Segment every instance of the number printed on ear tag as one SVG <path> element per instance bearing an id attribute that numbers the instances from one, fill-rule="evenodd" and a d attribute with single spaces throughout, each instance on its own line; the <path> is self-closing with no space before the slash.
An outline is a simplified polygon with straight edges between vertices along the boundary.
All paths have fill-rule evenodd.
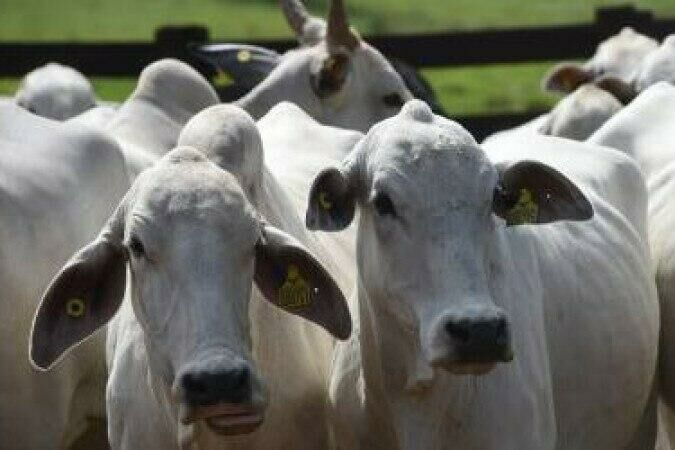
<path id="1" fill-rule="evenodd" d="M 289 265 L 287 273 L 287 277 L 285 281 L 279 289 L 279 306 L 286 308 L 302 308 L 311 304 L 310 292 L 310 288 L 306 281 L 302 277 L 297 266 L 293 265 Z"/>
<path id="2" fill-rule="evenodd" d="M 328 196 L 326 192 L 320 192 L 319 195 L 318 200 L 321 207 L 325 210 L 330 210 L 332 207 L 332 203 L 328 200 Z"/>
<path id="3" fill-rule="evenodd" d="M 66 304 L 66 313 L 71 317 L 78 318 L 83 316 L 85 312 L 85 303 L 82 299 L 74 298 L 69 300 Z"/>
<path id="4" fill-rule="evenodd" d="M 520 225 L 532 223 L 536 223 L 538 218 L 538 204 L 534 201 L 532 193 L 527 189 L 520 189 L 520 195 L 518 201 L 514 207 L 510 209 L 506 215 L 506 219 L 507 225 Z"/>

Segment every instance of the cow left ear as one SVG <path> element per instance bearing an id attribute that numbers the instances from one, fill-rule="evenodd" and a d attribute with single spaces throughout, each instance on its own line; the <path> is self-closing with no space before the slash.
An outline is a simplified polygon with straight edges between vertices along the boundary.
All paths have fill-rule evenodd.
<path id="1" fill-rule="evenodd" d="M 632 83 L 628 83 L 617 77 L 611 76 L 603 76 L 594 82 L 595 85 L 600 88 L 611 94 L 624 105 L 628 104 L 639 94 Z"/>
<path id="2" fill-rule="evenodd" d="M 300 242 L 277 228 L 264 224 L 262 228 L 260 239 L 256 246 L 255 267 L 255 282 L 265 298 L 278 307 L 320 325 L 335 337 L 344 340 L 350 336 L 352 327 L 351 318 L 347 303 L 340 289 L 327 271 Z"/>
<path id="3" fill-rule="evenodd" d="M 527 224 L 543 224 L 562 220 L 581 221 L 591 219 L 594 213 L 592 205 L 580 190 L 565 176 L 547 165 L 533 161 L 522 161 L 512 165 L 501 165 L 497 167 L 500 178 L 494 192 L 493 201 L 493 212 L 498 216 L 506 220 L 507 226 Z"/>

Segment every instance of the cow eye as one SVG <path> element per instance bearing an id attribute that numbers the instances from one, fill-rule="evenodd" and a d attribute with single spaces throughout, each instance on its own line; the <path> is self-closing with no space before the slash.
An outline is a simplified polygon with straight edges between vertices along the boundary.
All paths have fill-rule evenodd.
<path id="1" fill-rule="evenodd" d="M 383 101 L 386 106 L 392 108 L 401 108 L 404 104 L 404 102 L 400 94 L 396 93 L 392 93 L 383 97 Z"/>
<path id="2" fill-rule="evenodd" d="M 379 216 L 385 216 L 396 217 L 396 211 L 393 203 L 390 197 L 385 193 L 381 192 L 377 193 L 373 201 L 374 206 Z"/>
<path id="3" fill-rule="evenodd" d="M 136 258 L 140 258 L 145 254 L 145 250 L 143 245 L 139 238 L 135 236 L 131 236 L 128 247 L 132 255 Z"/>

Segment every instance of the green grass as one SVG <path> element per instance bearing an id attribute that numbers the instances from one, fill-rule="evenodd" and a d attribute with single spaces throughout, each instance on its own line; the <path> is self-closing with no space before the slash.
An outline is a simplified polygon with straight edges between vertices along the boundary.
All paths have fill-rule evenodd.
<path id="1" fill-rule="evenodd" d="M 253 38 L 286 37 L 291 34 L 279 11 L 276 0 L 107 0 L 0 0 L 0 41 L 151 41 L 155 29 L 160 25 L 202 24 L 208 27 L 213 39 L 244 41 Z M 624 4 L 627 0 L 568 0 L 555 2 L 544 0 L 347 0 L 353 23 L 363 34 L 408 33 L 454 29 L 465 29 L 563 24 L 592 21 L 595 7 Z M 520 65 L 498 65 L 475 68 L 425 70 L 446 109 L 453 114 L 485 113 L 546 107 L 554 102 L 556 98 L 540 92 L 539 81 L 550 64 L 524 64 Z M 123 100 L 133 88 L 133 80 L 121 79 L 95 78 L 93 82 L 100 98 L 107 100 Z M 652 10 L 660 17 L 675 17 L 675 0 L 640 0 L 632 2 L 638 7 Z M 0 95 L 11 95 L 16 88 L 17 79 L 0 79 Z M 312 12 L 323 14 L 328 0 L 306 0 Z"/>

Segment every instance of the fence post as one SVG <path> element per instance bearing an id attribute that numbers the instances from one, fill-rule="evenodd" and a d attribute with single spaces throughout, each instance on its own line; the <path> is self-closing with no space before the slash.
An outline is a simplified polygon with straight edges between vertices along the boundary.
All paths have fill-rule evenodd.
<path id="1" fill-rule="evenodd" d="M 596 9 L 595 18 L 595 24 L 599 32 L 602 39 L 609 37 L 617 33 L 624 27 L 629 26 L 633 28 L 637 31 L 648 32 L 654 24 L 654 17 L 652 11 L 638 10 L 632 5 L 619 6 L 602 8 Z"/>
<path id="2" fill-rule="evenodd" d="M 160 54 L 164 57 L 170 57 L 179 59 L 189 64 L 205 76 L 210 76 L 213 72 L 212 68 L 198 60 L 189 52 L 188 45 L 204 43 L 208 42 L 209 38 L 209 32 L 207 28 L 203 26 L 192 25 L 188 26 L 165 26 L 158 28 L 155 32 L 155 44 L 158 48 Z"/>

